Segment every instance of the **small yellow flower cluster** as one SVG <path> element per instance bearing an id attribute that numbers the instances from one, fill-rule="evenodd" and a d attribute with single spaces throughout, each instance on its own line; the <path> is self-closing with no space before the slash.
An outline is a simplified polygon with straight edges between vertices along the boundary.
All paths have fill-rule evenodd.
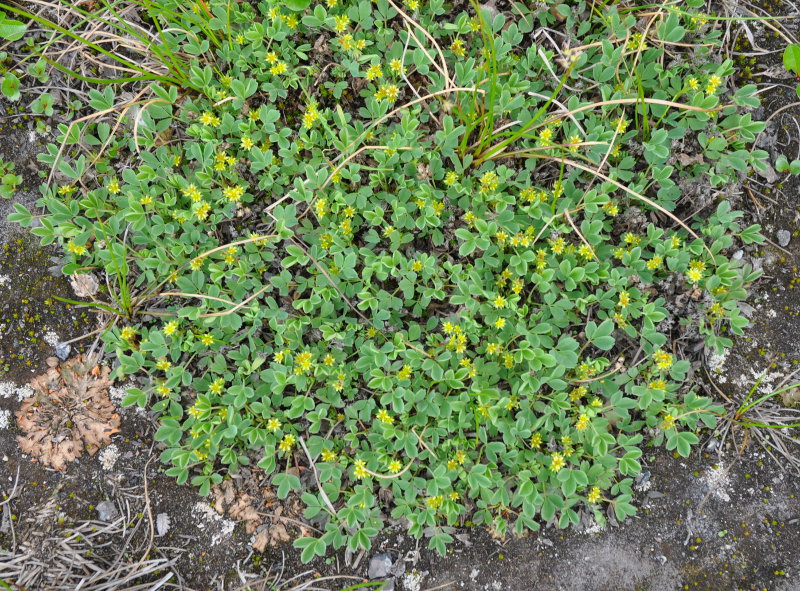
<path id="1" fill-rule="evenodd" d="M 550 470 L 555 473 L 559 472 L 565 465 L 565 461 L 563 455 L 557 452 L 551 453 L 551 461 Z"/>
<path id="2" fill-rule="evenodd" d="M 622 308 L 626 308 L 630 303 L 630 295 L 628 291 L 623 291 L 619 293 L 618 306 Z"/>
<path id="3" fill-rule="evenodd" d="M 285 357 L 291 353 L 291 349 L 286 349 L 282 350 L 279 350 L 274 353 L 274 358 L 275 362 L 280 363 L 282 363 Z"/>
<path id="4" fill-rule="evenodd" d="M 612 201 L 608 201 L 602 206 L 604 211 L 611 217 L 616 217 L 619 213 L 619 209 L 617 205 Z"/>
<path id="5" fill-rule="evenodd" d="M 709 79 L 706 86 L 706 92 L 709 94 L 714 94 L 722 83 L 722 79 L 716 75 L 712 75 Z"/>
<path id="6" fill-rule="evenodd" d="M 206 202 L 202 202 L 194 208 L 195 215 L 197 216 L 200 221 L 205 220 L 208 216 L 211 210 L 211 206 Z"/>
<path id="7" fill-rule="evenodd" d="M 462 354 L 466 351 L 467 339 L 461 326 L 455 325 L 448 321 L 443 323 L 443 332 L 449 336 L 446 343 L 448 349 L 455 350 L 458 354 Z"/>
<path id="8" fill-rule="evenodd" d="M 107 189 L 110 194 L 115 195 L 121 191 L 119 182 L 116 178 L 112 178 L 107 185 Z"/>
<path id="9" fill-rule="evenodd" d="M 75 190 L 76 190 L 74 186 L 61 186 L 58 190 L 58 194 L 61 195 L 66 195 L 68 196 L 75 192 Z"/>
<path id="10" fill-rule="evenodd" d="M 484 173 L 480 178 L 480 193 L 485 194 L 491 193 L 497 190 L 500 184 L 500 177 L 495 171 L 491 170 Z"/>
<path id="11" fill-rule="evenodd" d="M 332 386 L 335 391 L 340 392 L 344 389 L 346 376 L 344 373 L 340 373 L 337 375 L 337 379 Z"/>
<path id="12" fill-rule="evenodd" d="M 699 88 L 699 84 L 698 80 L 694 77 L 689 77 L 686 82 L 686 85 L 692 90 L 698 90 Z"/>
<path id="13" fill-rule="evenodd" d="M 283 452 L 287 452 L 291 450 L 294 445 L 296 441 L 296 437 L 292 434 L 285 434 L 279 445 L 279 450 Z"/>
<path id="14" fill-rule="evenodd" d="M 309 129 L 313 126 L 316 121 L 320 119 L 320 114 L 318 110 L 317 106 L 313 101 L 307 105 L 306 110 L 303 115 L 303 128 Z"/>
<path id="15" fill-rule="evenodd" d="M 541 434 L 537 432 L 532 437 L 530 443 L 532 449 L 539 449 L 541 446 L 542 442 L 542 438 Z"/>
<path id="16" fill-rule="evenodd" d="M 575 388 L 571 391 L 569 396 L 572 401 L 577 401 L 584 397 L 588 392 L 587 387 L 582 385 Z"/>
<path id="17" fill-rule="evenodd" d="M 158 370 L 167 372 L 171 367 L 171 362 L 167 360 L 168 359 L 162 357 L 157 361 L 155 365 Z"/>
<path id="18" fill-rule="evenodd" d="M 411 376 L 412 370 L 411 366 L 406 364 L 400 370 L 397 375 L 398 379 L 403 380 L 409 379 Z"/>
<path id="19" fill-rule="evenodd" d="M 325 216 L 326 214 L 327 203 L 327 199 L 321 198 L 314 203 L 314 207 L 316 215 L 321 218 Z"/>
<path id="20" fill-rule="evenodd" d="M 323 449 L 322 454 L 321 452 L 321 457 L 324 462 L 333 462 L 337 460 L 337 454 L 333 450 L 327 449 Z"/>
<path id="21" fill-rule="evenodd" d="M 178 321 L 169 321 L 165 326 L 163 330 L 164 334 L 168 336 L 172 336 L 177 332 L 178 328 Z"/>
<path id="22" fill-rule="evenodd" d="M 689 268 L 686 273 L 687 279 L 692 283 L 696 284 L 702 279 L 706 266 L 704 262 L 698 260 L 694 260 L 689 262 Z"/>
<path id="23" fill-rule="evenodd" d="M 564 253 L 567 246 L 567 243 L 563 237 L 559 237 L 554 240 L 550 240 L 550 246 L 553 253 L 557 255 L 560 255 Z"/>
<path id="24" fill-rule="evenodd" d="M 646 265 L 647 269 L 652 270 L 657 270 L 662 266 L 663 262 L 663 258 L 660 256 L 655 256 L 649 260 Z"/>
<path id="25" fill-rule="evenodd" d="M 309 351 L 304 351 L 296 355 L 295 360 L 297 366 L 295 369 L 296 373 L 300 373 L 303 371 L 309 371 L 312 367 L 312 353 Z"/>
<path id="26" fill-rule="evenodd" d="M 240 200 L 244 194 L 246 188 L 242 186 L 235 186 L 233 187 L 227 187 L 223 189 L 222 193 L 225 198 L 232 202 L 236 202 Z"/>
<path id="27" fill-rule="evenodd" d="M 367 80 L 376 80 L 383 77 L 383 71 L 381 66 L 376 63 L 372 63 L 368 68 L 366 72 L 365 76 Z"/>
<path id="28" fill-rule="evenodd" d="M 451 42 L 450 49 L 454 55 L 460 58 L 465 58 L 465 49 L 463 41 L 459 38 Z"/>
<path id="29" fill-rule="evenodd" d="M 67 251 L 77 255 L 84 255 L 88 253 L 88 251 L 86 247 L 82 245 L 75 245 L 74 241 L 70 240 L 67 245 Z"/>
<path id="30" fill-rule="evenodd" d="M 204 112 L 199 119 L 202 124 L 206 126 L 214 127 L 218 127 L 221 123 L 220 118 L 212 113 L 208 112 Z"/>
<path id="31" fill-rule="evenodd" d="M 127 341 L 131 341 L 136 335 L 136 330 L 134 327 L 124 326 L 120 332 L 120 336 L 123 340 Z"/>
<path id="32" fill-rule="evenodd" d="M 661 425 L 661 430 L 666 430 L 674 428 L 676 419 L 670 414 L 666 414 L 663 421 Z"/>
<path id="33" fill-rule="evenodd" d="M 225 383 L 223 378 L 218 378 L 210 384 L 209 389 L 210 392 L 217 395 L 221 393 L 224 388 Z"/>
<path id="34" fill-rule="evenodd" d="M 271 432 L 274 432 L 281 428 L 281 421 L 278 419 L 273 417 L 267 422 L 266 429 Z"/>
<path id="35" fill-rule="evenodd" d="M 586 414 L 582 413 L 579 417 L 575 427 L 579 431 L 583 431 L 587 429 L 590 423 L 590 417 Z"/>
<path id="36" fill-rule="evenodd" d="M 198 202 L 203 198 L 200 191 L 194 184 L 190 184 L 182 190 L 183 195 L 189 198 L 194 202 Z"/>
<path id="37" fill-rule="evenodd" d="M 487 353 L 490 355 L 498 355 L 502 353 L 503 347 L 501 344 L 495 343 L 487 343 Z"/>
<path id="38" fill-rule="evenodd" d="M 592 504 L 596 503 L 600 500 L 601 496 L 601 490 L 597 487 L 593 487 L 590 491 L 587 496 L 587 501 Z"/>
<path id="39" fill-rule="evenodd" d="M 369 476 L 369 473 L 366 468 L 366 463 L 362 460 L 355 460 L 354 464 L 355 466 L 355 476 L 360 479 L 363 479 Z"/>
<path id="40" fill-rule="evenodd" d="M 657 367 L 661 370 L 667 370 L 671 368 L 673 364 L 673 356 L 670 354 L 658 348 L 653 354 L 653 358 L 655 362 Z"/>
<path id="41" fill-rule="evenodd" d="M 554 132 L 553 128 L 548 126 L 541 131 L 539 135 L 539 140 L 540 145 L 546 146 L 551 144 L 554 136 Z"/>
<path id="42" fill-rule="evenodd" d="M 642 238 L 631 232 L 627 232 L 623 237 L 623 241 L 628 244 L 635 246 L 641 242 Z"/>
<path id="43" fill-rule="evenodd" d="M 512 354 L 508 353 L 507 353 L 503 355 L 503 361 L 504 367 L 508 368 L 509 369 L 513 368 L 514 364 L 514 358 Z"/>
<path id="44" fill-rule="evenodd" d="M 497 295 L 492 301 L 493 306 L 497 309 L 500 309 L 505 307 L 507 303 L 507 302 L 506 298 L 500 295 Z"/>
<path id="45" fill-rule="evenodd" d="M 202 257 L 198 257 L 194 259 L 193 258 L 190 262 L 190 268 L 193 270 L 198 270 L 202 268 L 203 264 L 203 259 Z"/>
<path id="46" fill-rule="evenodd" d="M 383 100 L 387 100 L 390 102 L 394 102 L 399 96 L 399 89 L 397 85 L 390 83 L 385 83 L 380 86 L 378 90 L 375 94 L 375 99 L 379 101 Z"/>
<path id="47" fill-rule="evenodd" d="M 169 388 L 162 384 L 156 387 L 155 390 L 160 396 L 164 398 L 168 396 L 170 392 Z"/>
<path id="48" fill-rule="evenodd" d="M 401 471 L 402 465 L 400 461 L 396 459 L 392 459 L 388 464 L 388 468 L 389 472 L 395 474 Z"/>
<path id="49" fill-rule="evenodd" d="M 520 193 L 520 198 L 530 203 L 540 202 L 543 203 L 547 201 L 548 197 L 547 192 L 541 189 L 537 189 L 530 187 L 525 187 Z"/>
<path id="50" fill-rule="evenodd" d="M 386 424 L 393 424 L 394 420 L 386 409 L 380 409 L 376 415 L 376 418 L 380 421 Z"/>
<path id="51" fill-rule="evenodd" d="M 286 62 L 279 61 L 270 67 L 269 72 L 273 75 L 277 76 L 286 73 L 287 69 Z"/>
<path id="52" fill-rule="evenodd" d="M 323 362 L 325 366 L 332 367 L 335 362 L 335 358 L 329 353 L 324 357 Z"/>
<path id="53" fill-rule="evenodd" d="M 250 150 L 255 146 L 255 142 L 248 136 L 243 136 L 241 139 L 241 144 L 242 148 L 246 150 Z"/>
<path id="54" fill-rule="evenodd" d="M 577 152 L 582 142 L 582 138 L 577 135 L 573 135 L 568 138 L 569 150 L 572 152 Z"/>
<path id="55" fill-rule="evenodd" d="M 426 505 L 431 509 L 436 509 L 440 508 L 443 502 L 443 495 L 436 495 L 426 499 Z"/>
<path id="56" fill-rule="evenodd" d="M 648 388 L 652 390 L 659 391 L 666 391 L 667 383 L 663 380 L 658 379 L 649 383 Z"/>
<path id="57" fill-rule="evenodd" d="M 643 39 L 643 35 L 640 31 L 632 35 L 626 44 L 626 49 L 634 51 L 639 49 L 643 50 L 647 48 L 647 46 Z"/>
<path id="58" fill-rule="evenodd" d="M 200 339 L 201 343 L 205 346 L 210 346 L 214 341 L 214 337 L 210 333 L 206 333 L 202 335 Z"/>

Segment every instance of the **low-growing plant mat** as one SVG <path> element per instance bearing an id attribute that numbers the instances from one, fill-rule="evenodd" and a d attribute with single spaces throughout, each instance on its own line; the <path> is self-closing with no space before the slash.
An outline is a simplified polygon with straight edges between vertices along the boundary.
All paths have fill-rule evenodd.
<path id="1" fill-rule="evenodd" d="M 43 159 L 54 167 L 42 201 L 51 222 L 33 230 L 71 252 L 65 273 L 91 273 L 105 288 L 88 303 L 104 325 L 106 350 L 120 362 L 115 375 L 138 380 L 125 401 L 157 412 L 167 473 L 208 493 L 226 477 L 254 478 L 284 500 L 301 499 L 307 508 L 297 544 L 304 562 L 346 547 L 344 563 L 362 562 L 383 527 L 445 553 L 449 543 L 464 544 L 461 526 L 486 525 L 497 538 L 540 528 L 588 528 L 629 517 L 636 511 L 637 486 L 661 456 L 649 447 L 664 442 L 681 457 L 727 412 L 695 378 L 704 359 L 723 354 L 753 311 L 741 303 L 763 268 L 760 186 L 739 183 L 770 172 L 765 159 L 776 155 L 751 144 L 760 131 L 757 88 L 732 77 L 734 62 L 718 60 L 704 48 L 731 30 L 731 22 L 668 7 L 625 7 L 617 22 L 576 18 L 582 5 L 516 16 L 466 10 L 452 28 L 438 27 L 437 5 L 399 7 L 379 2 L 383 21 L 342 6 L 314 7 L 302 18 L 263 5 L 252 10 L 278 33 L 273 46 L 264 47 L 250 31 L 254 19 L 230 20 L 242 32 L 215 46 L 229 70 L 221 77 L 199 62 L 186 88 L 154 87 L 152 104 L 136 103 L 141 96 L 91 90 L 88 122 L 78 133 L 65 128 Z M 576 51 L 552 40 L 551 30 L 588 36 Z M 114 136 L 118 115 L 135 109 L 126 135 Z M 195 37 L 174 42 L 211 63 Z M 294 35 L 309 42 L 297 56 L 280 43 Z M 234 498 L 222 508 L 247 518 L 251 510 Z M 75 132 L 108 153 L 103 157 L 72 140 Z M 18 207 L 14 220 L 35 225 L 30 212 Z M 370 54 L 372 30 L 388 36 Z M 726 393 L 740 403 L 751 384 Z M 253 89 L 247 68 L 266 78 Z M 694 54 L 680 57 L 682 42 L 695 45 Z M 318 79 L 301 77 L 307 60 Z M 774 578 L 783 568 L 768 555 Z M 631 9 L 641 17 L 622 27 Z M 80 152 L 101 164 L 96 172 Z M 535 45 L 515 40 L 530 33 Z"/>

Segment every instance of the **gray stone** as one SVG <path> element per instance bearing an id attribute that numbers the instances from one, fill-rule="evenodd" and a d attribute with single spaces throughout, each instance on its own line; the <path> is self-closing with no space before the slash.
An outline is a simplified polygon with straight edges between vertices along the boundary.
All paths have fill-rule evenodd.
<path id="1" fill-rule="evenodd" d="M 67 361 L 71 348 L 71 344 L 60 342 L 55 345 L 55 352 L 57 357 L 63 361 Z"/>
<path id="2" fill-rule="evenodd" d="M 98 514 L 98 518 L 102 521 L 109 522 L 116 518 L 119 514 L 117 508 L 113 502 L 109 501 L 103 501 L 96 506 L 96 510 Z"/>
<path id="3" fill-rule="evenodd" d="M 376 579 L 386 577 L 390 571 L 393 561 L 390 554 L 384 553 L 375 556 L 371 558 L 368 569 L 368 575 L 370 579 Z"/>
<path id="4" fill-rule="evenodd" d="M 777 233 L 777 238 L 778 244 L 782 247 L 786 247 L 789 243 L 791 239 L 791 235 L 789 231 L 785 230 L 779 230 Z"/>

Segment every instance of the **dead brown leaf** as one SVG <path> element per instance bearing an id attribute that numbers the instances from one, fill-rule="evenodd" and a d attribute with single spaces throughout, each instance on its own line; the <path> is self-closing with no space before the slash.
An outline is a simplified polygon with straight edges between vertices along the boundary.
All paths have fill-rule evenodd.
<path id="1" fill-rule="evenodd" d="M 107 366 L 94 371 L 96 364 L 84 362 L 83 356 L 78 356 L 32 379 L 31 384 L 35 395 L 24 401 L 16 414 L 18 425 L 23 434 L 17 437 L 22 452 L 33 456 L 43 463 L 59 470 L 65 469 L 68 463 L 78 458 L 86 450 L 91 456 L 101 447 L 111 442 L 111 435 L 119 432 L 120 420 L 107 394 L 112 381 L 108 378 L 110 370 Z"/>

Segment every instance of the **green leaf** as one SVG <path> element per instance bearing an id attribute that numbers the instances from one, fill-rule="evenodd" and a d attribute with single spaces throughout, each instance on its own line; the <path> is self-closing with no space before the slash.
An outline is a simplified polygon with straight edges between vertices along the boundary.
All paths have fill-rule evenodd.
<path id="1" fill-rule="evenodd" d="M 312 0 L 284 0 L 285 6 L 289 9 L 293 11 L 298 12 L 305 10 L 310 4 Z"/>
<path id="2" fill-rule="evenodd" d="M 788 71 L 800 76 L 800 44 L 789 44 L 785 49 L 783 55 L 783 64 Z"/>
<path id="3" fill-rule="evenodd" d="M 17 101 L 20 97 L 20 82 L 16 75 L 8 71 L 3 77 L 2 82 L 0 85 L 0 90 L 5 97 L 12 101 Z"/>
<path id="4" fill-rule="evenodd" d="M 301 556 L 301 561 L 304 563 L 308 563 L 316 556 L 324 556 L 325 554 L 327 545 L 322 538 L 303 537 L 296 539 L 293 543 L 294 548 L 302 549 Z"/>
<path id="5" fill-rule="evenodd" d="M 0 37 L 1 37 L 9 41 L 15 41 L 21 39 L 27 29 L 27 25 L 25 23 L 7 17 L 4 12 L 0 11 Z"/>

